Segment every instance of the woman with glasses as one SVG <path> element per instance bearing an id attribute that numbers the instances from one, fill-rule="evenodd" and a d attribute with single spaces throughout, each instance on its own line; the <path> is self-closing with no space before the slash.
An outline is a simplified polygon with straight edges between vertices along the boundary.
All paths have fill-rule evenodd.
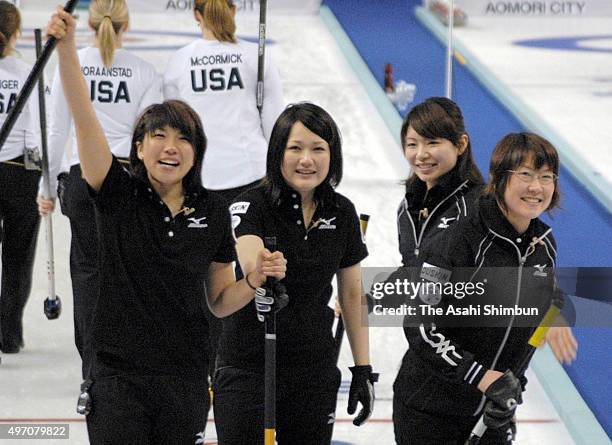
<path id="1" fill-rule="evenodd" d="M 445 310 L 450 306 L 468 307 L 484 301 L 493 305 L 537 308 L 537 315 L 532 318 L 510 316 L 465 318 L 460 321 L 436 318 L 434 323 L 424 321 L 418 326 L 419 340 L 411 343 L 409 352 L 395 384 L 394 413 L 396 439 L 398 444 L 464 443 L 482 414 L 488 428 L 480 444 L 510 444 L 516 431 L 513 417 L 526 381 L 522 380 L 523 369 L 514 375 L 519 362 L 528 350 L 527 342 L 557 293 L 554 288 L 556 245 L 550 229 L 538 216 L 559 206 L 560 193 L 558 187 L 559 159 L 556 149 L 545 139 L 530 132 L 506 135 L 496 146 L 490 163 L 489 182 L 478 202 L 478 210 L 454 225 L 445 245 L 423 259 L 429 264 L 421 269 L 421 277 L 446 277 L 440 281 L 454 284 L 454 293 L 443 296 L 436 306 Z M 484 293 L 479 297 L 458 295 L 457 285 L 466 282 L 483 285 Z M 402 397 L 398 397 L 398 388 L 403 390 Z"/>

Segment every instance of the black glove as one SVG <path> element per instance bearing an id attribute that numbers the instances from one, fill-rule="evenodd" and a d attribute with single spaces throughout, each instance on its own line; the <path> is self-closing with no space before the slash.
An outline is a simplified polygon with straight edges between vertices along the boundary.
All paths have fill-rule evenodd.
<path id="1" fill-rule="evenodd" d="M 516 440 L 517 431 L 516 424 L 516 420 L 514 417 L 510 422 L 507 428 L 506 433 L 506 444 L 510 444 Z"/>
<path id="2" fill-rule="evenodd" d="M 275 282 L 272 286 L 272 291 L 266 287 L 260 287 L 256 289 L 255 296 L 255 304 L 257 311 L 257 316 L 259 321 L 264 322 L 266 316 L 274 314 L 283 308 L 288 304 L 288 297 L 285 286 L 279 282 Z"/>
<path id="3" fill-rule="evenodd" d="M 354 418 L 353 423 L 356 427 L 365 423 L 369 418 L 373 412 L 375 396 L 374 389 L 374 383 L 378 381 L 379 374 L 372 372 L 372 367 L 369 365 L 357 365 L 359 366 L 349 367 L 349 369 L 353 375 L 349 392 L 348 407 L 348 414 L 352 415 L 356 411 L 358 402 L 362 403 L 362 408 L 358 415 Z"/>
<path id="4" fill-rule="evenodd" d="M 499 429 L 506 428 L 514 416 L 517 405 L 522 403 L 521 393 L 522 393 L 521 383 L 509 369 L 499 378 L 492 383 L 484 393 L 488 400 L 484 409 L 484 422 L 487 427 L 493 429 Z"/>

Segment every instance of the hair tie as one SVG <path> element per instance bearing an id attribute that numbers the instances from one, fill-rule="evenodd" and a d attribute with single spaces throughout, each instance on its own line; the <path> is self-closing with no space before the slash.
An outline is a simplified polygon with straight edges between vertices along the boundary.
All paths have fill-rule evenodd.
<path id="1" fill-rule="evenodd" d="M 104 14 L 103 19 L 105 18 L 109 18 L 112 22 L 112 19 L 110 15 L 105 15 Z"/>

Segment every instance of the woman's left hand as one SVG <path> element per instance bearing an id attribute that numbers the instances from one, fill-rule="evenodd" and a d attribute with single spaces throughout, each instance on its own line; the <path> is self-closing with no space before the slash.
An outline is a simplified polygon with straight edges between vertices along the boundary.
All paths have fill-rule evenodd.
<path id="1" fill-rule="evenodd" d="M 565 326 L 558 327 L 552 327 L 547 331 L 546 340 L 558 361 L 564 364 L 571 364 L 576 359 L 578 344 L 570 328 Z"/>

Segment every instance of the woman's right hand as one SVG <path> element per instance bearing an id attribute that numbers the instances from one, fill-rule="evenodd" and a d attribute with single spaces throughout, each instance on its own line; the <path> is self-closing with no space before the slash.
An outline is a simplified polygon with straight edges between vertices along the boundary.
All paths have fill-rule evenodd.
<path id="1" fill-rule="evenodd" d="M 52 15 L 47 28 L 47 37 L 55 37 L 58 41 L 58 47 L 62 47 L 71 43 L 74 43 L 75 37 L 76 21 L 72 15 L 64 10 L 62 6 L 58 6 L 55 13 Z"/>
<path id="2" fill-rule="evenodd" d="M 55 198 L 45 198 L 39 194 L 36 199 L 40 216 L 44 217 L 50 214 L 54 211 L 55 203 Z"/>
<path id="3" fill-rule="evenodd" d="M 257 257 L 255 270 L 251 271 L 249 280 L 255 287 L 261 287 L 269 276 L 280 280 L 284 278 L 287 270 L 287 261 L 284 257 L 283 253 L 279 251 L 271 252 L 265 248 L 260 250 Z"/>
<path id="4" fill-rule="evenodd" d="M 546 341 L 549 345 L 555 356 L 560 363 L 569 365 L 576 359 L 578 346 L 577 340 L 572 333 L 571 328 L 564 326 L 553 326 L 548 331 L 546 337 Z"/>

